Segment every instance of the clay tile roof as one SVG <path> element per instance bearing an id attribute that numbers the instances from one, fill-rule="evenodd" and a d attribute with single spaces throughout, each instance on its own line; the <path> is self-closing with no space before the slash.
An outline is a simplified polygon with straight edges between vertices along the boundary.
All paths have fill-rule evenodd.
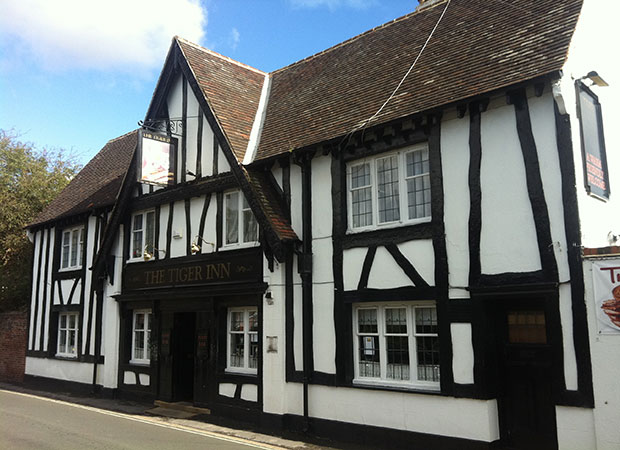
<path id="1" fill-rule="evenodd" d="M 417 64 L 388 105 L 372 125 L 424 111 L 550 73 L 562 68 L 583 0 L 521 0 L 517 2 L 498 0 L 452 0 L 444 17 Z M 444 9 L 446 1 L 440 2 L 390 22 L 317 54 L 272 73 L 272 83 L 263 130 L 256 159 L 262 159 L 343 136 L 374 114 L 391 94 L 413 62 Z"/>
<path id="2" fill-rule="evenodd" d="M 55 220 L 113 204 L 115 201 L 124 176 L 130 165 L 137 143 L 137 131 L 133 131 L 108 142 L 73 179 L 65 188 L 34 220 L 29 227 L 46 223 Z"/>
<path id="3" fill-rule="evenodd" d="M 266 74 L 249 66 L 242 64 L 185 40 L 177 37 L 176 40 L 184 55 L 215 116 L 227 138 L 237 159 L 242 162 L 247 147 L 259 102 L 262 88 Z"/>

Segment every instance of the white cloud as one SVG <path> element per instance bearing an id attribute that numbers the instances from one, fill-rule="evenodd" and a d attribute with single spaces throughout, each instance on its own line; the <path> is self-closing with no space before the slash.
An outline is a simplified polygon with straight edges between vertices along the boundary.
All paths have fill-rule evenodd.
<path id="1" fill-rule="evenodd" d="M 233 27 L 231 31 L 230 40 L 231 44 L 231 48 L 235 51 L 237 47 L 240 40 L 240 34 L 237 28 Z"/>
<path id="2" fill-rule="evenodd" d="M 13 57 L 21 58 L 26 51 L 46 70 L 64 70 L 72 68 L 121 70 L 134 73 L 138 70 L 160 67 L 174 35 L 178 35 L 194 42 L 200 42 L 204 36 L 207 23 L 207 11 L 201 7 L 199 0 L 21 0 L 4 2 L 0 16 L 0 37 L 10 37 L 17 45 L 12 46 Z"/>
<path id="3" fill-rule="evenodd" d="M 364 9 L 376 4 L 376 0 L 290 0 L 293 5 L 297 7 L 304 7 L 313 8 L 325 6 L 331 10 L 335 9 L 342 6 L 351 7 L 358 9 Z"/>

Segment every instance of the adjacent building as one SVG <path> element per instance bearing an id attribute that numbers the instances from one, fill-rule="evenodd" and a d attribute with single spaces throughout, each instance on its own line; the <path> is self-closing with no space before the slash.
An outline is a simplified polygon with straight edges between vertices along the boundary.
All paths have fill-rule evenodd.
<path id="1" fill-rule="evenodd" d="M 141 128 L 109 142 L 27 230 L 34 243 L 33 286 L 26 370 L 29 381 L 54 380 L 118 395 L 194 403 L 218 414 L 254 421 L 265 426 L 304 429 L 320 435 L 352 435 L 367 442 L 391 442 L 411 448 L 479 448 L 610 449 L 619 447 L 620 396 L 611 384 L 618 367 L 620 324 L 613 299 L 597 309 L 581 247 L 608 247 L 616 242 L 620 216 L 609 186 L 616 186 L 614 139 L 605 139 L 606 114 L 616 108 L 604 101 L 618 86 L 603 87 L 613 74 L 604 72 L 588 46 L 603 11 L 590 0 L 486 1 L 423 1 L 416 11 L 272 73 L 265 73 L 175 36 Z M 600 337 L 596 316 L 606 333 Z"/>

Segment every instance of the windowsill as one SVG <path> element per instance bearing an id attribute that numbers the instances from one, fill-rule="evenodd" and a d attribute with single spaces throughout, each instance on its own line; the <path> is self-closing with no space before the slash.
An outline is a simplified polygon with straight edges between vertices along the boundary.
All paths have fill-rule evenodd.
<path id="1" fill-rule="evenodd" d="M 146 367 L 150 367 L 150 360 L 135 360 L 131 359 L 130 361 L 129 359 L 129 364 L 134 365 Z"/>
<path id="2" fill-rule="evenodd" d="M 237 375 L 253 376 L 257 376 L 257 369 L 253 369 L 233 368 L 226 368 L 225 371 L 226 374 Z"/>
<path id="3" fill-rule="evenodd" d="M 423 218 L 405 221 L 390 222 L 385 224 L 369 226 L 356 228 L 352 228 L 348 227 L 345 234 L 352 234 L 373 231 L 381 230 L 386 229 L 390 229 L 402 227 L 431 222 L 432 218 L 430 216 Z"/>
<path id="4" fill-rule="evenodd" d="M 441 394 L 440 388 L 440 384 L 420 384 L 398 383 L 391 383 L 383 380 L 377 381 L 354 379 L 352 383 L 354 388 L 355 387 L 382 390 L 387 390 L 400 391 L 425 394 Z"/>
<path id="5" fill-rule="evenodd" d="M 131 263 L 129 264 L 138 263 L 155 261 L 156 259 L 157 258 L 152 258 L 148 260 L 147 260 L 143 258 L 131 258 L 126 260 L 126 263 Z"/>
<path id="6" fill-rule="evenodd" d="M 58 271 L 60 273 L 65 272 L 69 272 L 78 271 L 82 269 L 82 266 L 74 266 L 76 267 L 59 268 Z"/>
<path id="7" fill-rule="evenodd" d="M 224 251 L 240 249 L 247 248 L 258 247 L 261 243 L 257 241 L 252 241 L 254 242 L 249 242 L 234 244 L 225 244 L 220 247 L 220 250 Z"/>
<path id="8" fill-rule="evenodd" d="M 74 354 L 61 354 L 57 353 L 55 356 L 56 359 L 71 361 L 76 361 L 78 358 L 78 356 Z"/>

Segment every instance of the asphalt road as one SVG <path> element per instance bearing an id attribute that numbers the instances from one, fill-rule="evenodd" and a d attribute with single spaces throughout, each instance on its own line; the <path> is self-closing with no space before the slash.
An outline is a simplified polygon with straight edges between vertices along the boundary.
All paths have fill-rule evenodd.
<path id="1" fill-rule="evenodd" d="M 258 448 L 274 450 L 278 448 L 270 445 L 262 444 L 242 439 L 165 423 L 162 419 L 118 413 L 25 394 L 0 390 L 0 449 L 60 449 L 64 450 L 77 449 L 194 449 L 241 450 Z"/>

